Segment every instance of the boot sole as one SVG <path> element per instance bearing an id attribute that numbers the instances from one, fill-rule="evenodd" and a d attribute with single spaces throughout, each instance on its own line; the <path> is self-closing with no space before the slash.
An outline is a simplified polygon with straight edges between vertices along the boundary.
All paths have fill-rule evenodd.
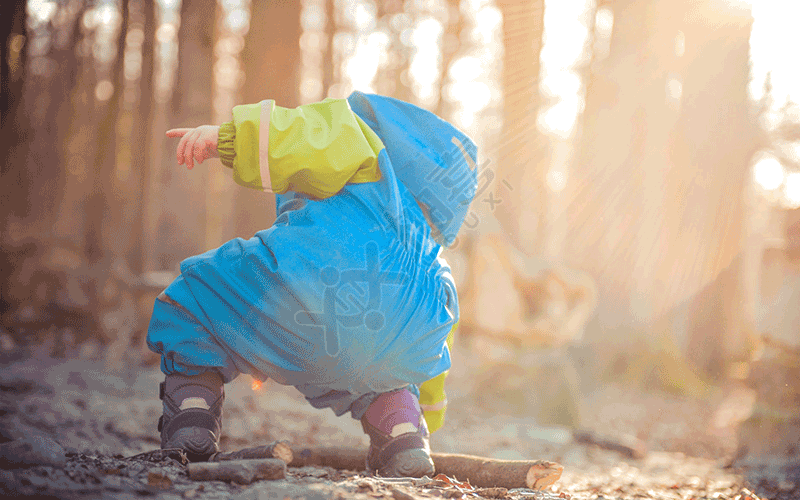
<path id="1" fill-rule="evenodd" d="M 219 447 L 216 436 L 209 430 L 201 427 L 187 427 L 175 431 L 170 440 L 161 447 L 164 448 L 179 448 L 184 450 L 189 460 L 193 462 L 207 461 L 210 456 L 219 451 Z"/>
<path id="2" fill-rule="evenodd" d="M 380 475 L 384 477 L 414 477 L 433 476 L 435 468 L 429 453 L 422 449 L 408 449 L 400 452 L 393 456 L 384 467 L 379 470 Z"/>

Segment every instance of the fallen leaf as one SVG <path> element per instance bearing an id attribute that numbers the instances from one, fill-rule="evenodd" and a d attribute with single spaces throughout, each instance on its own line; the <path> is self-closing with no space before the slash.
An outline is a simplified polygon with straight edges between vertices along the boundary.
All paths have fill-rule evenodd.
<path id="1" fill-rule="evenodd" d="M 444 474 L 439 474 L 432 479 L 444 482 L 448 484 L 464 490 L 471 491 L 475 489 L 467 482 L 460 482 L 455 479 L 449 477 Z"/>
<path id="2" fill-rule="evenodd" d="M 148 475 L 148 485 L 153 486 L 158 488 L 167 489 L 172 488 L 173 484 L 172 480 L 168 477 L 162 474 L 155 472 L 150 472 Z"/>

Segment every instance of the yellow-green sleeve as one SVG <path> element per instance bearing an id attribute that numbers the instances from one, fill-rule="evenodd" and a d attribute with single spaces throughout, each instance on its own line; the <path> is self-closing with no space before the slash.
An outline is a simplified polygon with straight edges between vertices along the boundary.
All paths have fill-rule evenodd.
<path id="1" fill-rule="evenodd" d="M 291 109 L 274 106 L 270 117 L 269 158 L 272 189 L 280 194 L 288 190 L 307 193 L 319 198 L 325 198 L 338 192 L 348 182 L 368 182 L 380 179 L 377 156 L 383 146 L 377 135 L 352 112 L 346 99 L 328 99 L 322 102 Z"/>
<path id="2" fill-rule="evenodd" d="M 233 138 L 234 157 L 232 164 L 234 181 L 243 186 L 263 190 L 268 190 L 269 186 L 265 184 L 262 174 L 264 170 L 261 166 L 259 141 L 260 137 L 259 131 L 264 102 L 255 104 L 235 106 L 233 110 L 233 122 L 235 130 Z"/>
<path id="3" fill-rule="evenodd" d="M 306 193 L 318 198 L 326 198 L 338 192 L 346 183 L 372 182 L 380 179 L 377 157 L 383 146 L 379 138 L 351 109 L 346 99 L 328 99 L 322 102 L 291 108 L 276 107 L 272 101 L 234 107 L 233 121 L 220 127 L 218 149 L 222 162 L 233 169 L 236 182 L 245 186 L 280 193 L 291 190 Z"/>
<path id="4" fill-rule="evenodd" d="M 217 149 L 221 161 L 227 168 L 233 168 L 233 165 L 235 157 L 234 142 L 235 132 L 235 126 L 232 121 L 224 123 L 220 126 L 217 145 Z"/>
<path id="5" fill-rule="evenodd" d="M 444 386 L 448 371 L 445 372 L 425 382 L 420 385 L 420 398 L 419 400 L 429 432 L 434 432 L 443 426 L 445 418 L 447 399 Z M 457 327 L 457 322 L 448 334 L 447 341 L 448 348 L 452 351 L 455 331 Z"/>

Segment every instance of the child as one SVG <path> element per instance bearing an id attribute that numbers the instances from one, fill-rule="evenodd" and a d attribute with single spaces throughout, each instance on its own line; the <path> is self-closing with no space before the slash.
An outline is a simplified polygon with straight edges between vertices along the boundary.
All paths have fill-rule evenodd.
<path id="1" fill-rule="evenodd" d="M 457 294 L 448 264 L 439 255 L 442 245 L 452 245 L 476 190 L 476 145 L 459 130 L 427 111 L 395 99 L 355 92 L 346 99 L 332 99 L 291 109 L 276 106 L 272 100 L 233 108 L 233 121 L 222 125 L 170 130 L 168 137 L 182 137 L 177 149 L 178 163 L 189 167 L 217 154 L 239 184 L 277 194 L 277 218 L 274 224 L 248 240 L 237 238 L 216 249 L 181 262 L 181 274 L 156 300 L 148 334 L 148 347 L 161 355 L 163 415 L 159 422 L 163 448 L 183 448 L 192 460 L 204 460 L 219 449 L 224 384 L 242 373 L 296 387 L 315 408 L 331 408 L 337 416 L 349 411 L 371 439 L 366 468 L 385 476 L 420 476 L 433 473 L 427 433 L 442 425 L 445 401 L 442 381 L 450 365 L 449 343 L 458 318 Z"/>

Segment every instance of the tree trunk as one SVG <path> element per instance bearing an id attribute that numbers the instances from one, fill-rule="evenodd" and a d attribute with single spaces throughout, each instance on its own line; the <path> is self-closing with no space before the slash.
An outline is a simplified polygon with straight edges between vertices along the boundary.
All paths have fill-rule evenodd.
<path id="1" fill-rule="evenodd" d="M 206 217 L 205 192 L 210 161 L 196 166 L 189 172 L 185 166 L 177 165 L 175 151 L 178 141 L 174 139 L 164 141 L 159 177 L 161 203 L 152 243 L 152 265 L 158 270 L 175 270 L 179 261 L 206 250 Z M 168 120 L 169 127 L 194 127 L 213 122 L 213 57 L 214 23 L 209 21 L 215 19 L 216 2 L 212 0 L 193 0 L 182 2 L 178 43 L 178 64 L 176 81 L 172 96 Z"/>
<path id="2" fill-rule="evenodd" d="M 145 238 L 144 225 L 145 208 L 150 196 L 151 159 L 149 146 L 154 113 L 154 75 L 156 70 L 154 54 L 155 38 L 155 4 L 149 0 L 140 1 L 143 12 L 143 42 L 141 48 L 141 76 L 138 83 L 139 95 L 131 139 L 132 148 L 131 165 L 132 178 L 131 183 L 136 194 L 131 208 L 126 218 L 125 226 L 130 228 L 126 254 L 126 259 L 133 273 L 140 274 L 145 270 L 145 247 L 148 243 Z"/>
<path id="3" fill-rule="evenodd" d="M 417 103 L 416 95 L 413 88 L 413 84 L 410 70 L 413 54 L 412 46 L 406 46 L 400 40 L 403 28 L 395 30 L 391 37 L 390 50 L 393 55 L 390 59 L 392 63 L 389 69 L 389 76 L 394 82 L 392 96 L 400 100 L 411 103 Z M 395 1 L 387 3 L 386 10 L 389 15 L 404 13 L 411 19 L 411 24 L 410 28 L 414 26 L 418 19 L 416 8 L 412 6 L 410 9 L 406 9 L 404 3 L 399 1 Z"/>
<path id="4" fill-rule="evenodd" d="M 299 69 L 301 52 L 299 42 L 302 31 L 300 22 L 301 6 L 300 2 L 271 2 L 263 0 L 255 0 L 251 7 L 251 23 L 242 54 L 242 59 L 245 63 L 246 80 L 241 92 L 244 102 L 251 103 L 266 99 L 275 99 L 277 105 L 287 107 L 299 106 Z"/>
<path id="5" fill-rule="evenodd" d="M 99 120 L 99 109 L 95 104 L 95 92 L 98 77 L 94 55 L 90 52 L 77 56 L 77 69 L 74 82 L 65 101 L 64 122 L 60 129 L 58 145 L 64 180 L 57 216 L 53 228 L 56 238 L 63 242 L 67 242 L 76 249 L 80 249 L 84 243 L 87 222 L 86 201 L 90 196 L 93 185 L 92 177 L 95 161 L 98 154 L 97 127 Z M 75 46 L 82 44 L 88 45 L 93 43 L 93 33 L 87 32 L 83 38 L 76 33 Z M 76 18 L 80 20 L 90 6 L 84 3 Z"/>
<path id="6" fill-rule="evenodd" d="M 91 190 L 84 204 L 86 221 L 82 248 L 87 267 L 89 306 L 100 328 L 98 333 L 102 342 L 117 342 L 114 352 L 121 355 L 125 353 L 128 346 L 134 313 L 129 295 L 121 289 L 116 270 L 117 261 L 123 252 L 121 233 L 127 229 L 120 226 L 125 194 L 120 191 L 126 189 L 116 181 L 118 127 L 124 86 L 123 70 L 125 43 L 129 21 L 129 0 L 122 0 L 121 23 L 116 43 L 117 54 L 109 75 L 113 86 L 112 94 L 99 109 L 95 141 L 97 145 L 97 151 L 90 174 Z M 117 321 L 115 325 L 101 320 L 113 315 Z"/>
<path id="7" fill-rule="evenodd" d="M 276 105 L 291 108 L 300 105 L 299 88 L 299 73 L 301 57 L 299 42 L 301 31 L 300 16 L 301 2 L 269 2 L 261 0 L 252 2 L 250 30 L 247 34 L 242 56 L 246 78 L 242 91 L 242 101 L 248 103 L 255 103 L 265 99 L 274 99 Z M 268 228 L 275 219 L 275 197 L 271 194 L 237 186 L 234 202 L 234 212 L 236 237 L 250 238 L 257 231 Z"/>
<path id="8" fill-rule="evenodd" d="M 392 23 L 394 17 L 403 12 L 403 3 L 396 1 L 377 2 L 377 27 L 388 32 L 390 39 L 387 49 L 386 62 L 380 66 L 376 75 L 375 86 L 378 93 L 398 98 L 402 95 L 406 101 L 409 97 L 401 82 L 401 72 L 408 55 L 408 48 L 401 44 L 399 38 L 403 27 Z M 409 16 L 413 14 L 409 12 Z"/>
<path id="9" fill-rule="evenodd" d="M 336 4 L 335 0 L 325 0 L 325 4 L 326 22 L 324 31 L 326 44 L 322 65 L 322 94 L 323 98 L 327 98 L 331 87 L 335 82 L 335 53 L 334 38 L 337 30 L 336 19 Z M 381 8 L 382 3 L 378 1 L 378 8 Z"/>
<path id="10" fill-rule="evenodd" d="M 591 74 L 583 117 L 580 150 L 566 195 L 570 199 L 564 222 L 570 225 L 563 260 L 596 276 L 600 290 L 598 313 L 590 330 L 605 344 L 617 338 L 620 344 L 630 344 L 630 337 L 610 337 L 603 332 L 630 329 L 641 332 L 649 342 L 671 342 L 677 339 L 656 338 L 652 328 L 657 319 L 676 314 L 679 305 L 690 299 L 725 269 L 742 249 L 743 194 L 751 156 L 757 147 L 758 131 L 747 106 L 730 107 L 731 102 L 747 103 L 749 13 L 736 6 L 718 9 L 709 2 L 669 1 L 647 2 L 631 1 L 610 3 L 615 14 L 609 57 L 596 63 Z M 699 335 L 696 352 L 709 354 L 699 365 L 720 365 L 726 331 L 738 330 L 736 285 L 723 296 L 698 296 L 686 332 L 667 332 L 675 337 Z M 685 33 L 685 54 L 675 50 L 678 33 Z"/>
<path id="11" fill-rule="evenodd" d="M 92 174 L 92 189 L 86 202 L 86 229 L 84 235 L 84 251 L 89 265 L 95 265 L 101 261 L 109 262 L 114 257 L 121 254 L 120 241 L 122 232 L 128 229 L 120 227 L 121 201 L 122 197 L 117 195 L 117 189 L 124 188 L 115 182 L 115 176 L 117 145 L 117 125 L 120 112 L 124 82 L 123 68 L 125 45 L 129 16 L 129 0 L 122 0 L 122 20 L 117 40 L 117 55 L 111 72 L 113 89 L 112 95 L 101 108 L 95 140 L 98 146 L 98 153 L 94 160 L 94 166 Z"/>
<path id="12" fill-rule="evenodd" d="M 5 127 L 9 117 L 13 116 L 21 98 L 23 77 L 25 72 L 25 38 L 26 34 L 25 19 L 25 4 L 21 2 L 13 2 L 3 7 L 3 14 L 0 18 L 0 56 L 0 114 L 0 127 Z"/>
<path id="13" fill-rule="evenodd" d="M 544 140 L 536 128 L 536 119 L 540 103 L 538 87 L 540 69 L 539 56 L 541 51 L 544 22 L 544 0 L 503 0 L 498 4 L 503 16 L 503 41 L 504 45 L 503 72 L 503 133 L 500 143 L 499 165 L 495 170 L 495 179 L 502 179 L 506 182 L 495 182 L 496 198 L 503 200 L 497 206 L 495 212 L 500 223 L 516 245 L 530 253 L 535 250 L 533 242 L 541 242 L 542 222 L 536 214 L 544 214 L 546 195 L 543 184 L 547 165 Z"/>
<path id="14" fill-rule="evenodd" d="M 464 18 L 460 10 L 461 0 L 448 0 L 446 3 L 448 11 L 448 18 L 445 27 L 442 42 L 442 63 L 440 71 L 439 99 L 435 108 L 435 114 L 447 120 L 451 119 L 455 107 L 453 102 L 447 100 L 443 91 L 451 81 L 449 77 L 449 70 L 451 66 L 463 50 L 469 36 Z"/>
<path id="15" fill-rule="evenodd" d="M 27 66 L 27 38 L 24 2 L 14 2 L 3 5 L 0 17 L 0 82 L 0 136 L 4 138 L 0 143 L 0 226 L 0 244 L 8 238 L 7 229 L 12 214 L 24 215 L 26 210 L 27 192 L 23 189 L 25 176 L 25 162 L 28 150 L 26 137 L 30 135 L 30 125 L 28 117 L 21 105 Z"/>
<path id="16" fill-rule="evenodd" d="M 734 275 L 734 285 L 717 291 L 725 305 L 718 313 L 715 327 L 709 331 L 706 324 L 708 311 L 690 322 L 690 338 L 711 346 L 708 350 L 692 350 L 691 354 L 697 364 L 712 374 L 719 374 L 730 361 L 746 360 L 753 354 L 755 331 L 755 302 L 757 293 L 752 290 L 753 284 L 748 282 L 748 261 L 741 256 L 746 252 L 748 208 L 745 194 L 748 184 L 752 157 L 766 142 L 748 106 L 731 106 L 730 103 L 748 103 L 749 43 L 752 21 L 749 11 L 731 8 L 725 11 L 710 5 L 692 6 L 699 11 L 698 19 L 718 17 L 714 23 L 698 22 L 686 27 L 686 40 L 698 40 L 686 49 L 686 56 L 691 62 L 687 69 L 684 86 L 685 111 L 673 133 L 670 149 L 674 163 L 692 165 L 697 169 L 691 177 L 672 184 L 682 190 L 692 185 L 680 206 L 684 209 L 679 219 L 676 230 L 681 234 L 700 230 L 703 252 L 695 258 L 712 277 L 727 265 Z M 685 252 L 678 252 L 676 259 L 685 257 Z M 719 336 L 708 335 L 712 330 L 719 332 Z"/>
<path id="17" fill-rule="evenodd" d="M 135 85 L 138 89 L 138 97 L 133 106 L 129 141 L 130 168 L 126 181 L 131 188 L 126 199 L 126 208 L 121 226 L 130 229 L 124 236 L 124 261 L 128 267 L 128 276 L 136 285 L 130 292 L 134 303 L 135 319 L 134 330 L 130 342 L 132 346 L 137 346 L 138 350 L 132 352 L 152 361 L 159 358 L 146 347 L 145 337 L 155 298 L 163 289 L 164 283 L 151 283 L 148 278 L 146 264 L 147 247 L 150 243 L 145 230 L 145 218 L 149 215 L 147 208 L 157 195 L 150 188 L 152 181 L 152 152 L 149 146 L 153 140 L 152 131 L 155 115 L 154 83 L 156 71 L 155 56 L 155 34 L 156 28 L 155 3 L 150 0 L 140 0 L 136 3 L 137 11 L 137 22 L 141 27 L 143 34 L 140 50 L 141 56 L 141 75 Z"/>
<path id="18" fill-rule="evenodd" d="M 80 36 L 79 21 L 86 5 L 80 4 L 76 10 L 73 5 L 60 7 L 53 17 L 60 22 L 38 28 L 30 36 L 39 38 L 36 43 L 49 42 L 49 50 L 34 54 L 37 70 L 29 72 L 24 44 L 16 47 L 17 57 L 7 98 L 14 113 L 8 115 L 2 135 L 4 139 L 3 164 L 9 168 L 3 170 L 0 189 L 9 193 L 7 209 L 0 222 L 4 246 L 0 251 L 3 271 L 0 277 L 0 321 L 10 332 L 20 334 L 23 342 L 30 342 L 38 338 L 26 331 L 49 334 L 67 326 L 73 331 L 90 332 L 94 330 L 86 311 L 89 302 L 82 300 L 81 277 L 74 275 L 81 272 L 83 262 L 79 251 L 66 245 L 56 229 L 57 209 L 66 190 L 66 167 L 69 149 L 65 147 L 74 118 L 71 98 L 76 91 L 80 64 L 76 51 Z M 24 15 L 17 11 L 14 31 L 26 37 Z M 80 227 L 84 217 L 81 213 L 69 224 Z M 12 47 L 23 40 L 17 38 Z"/>
<path id="19" fill-rule="evenodd" d="M 27 90 L 31 99 L 27 110 L 33 118 L 33 137 L 26 167 L 30 190 L 31 213 L 24 222 L 28 232 L 38 238 L 51 238 L 58 213 L 57 209 L 63 196 L 66 177 L 63 166 L 63 140 L 72 120 L 70 98 L 75 88 L 80 67 L 77 51 L 80 34 L 80 9 L 69 17 L 70 7 L 63 6 L 58 8 L 63 11 L 68 17 L 57 29 L 53 29 L 50 34 L 53 48 L 46 57 L 52 62 L 55 69 L 50 77 L 36 77 L 34 85 Z"/>
<path id="20" fill-rule="evenodd" d="M 51 27 L 47 34 L 53 47 L 49 53 L 37 56 L 37 61 L 44 70 L 39 75 L 29 75 L 27 71 L 26 48 L 22 47 L 16 62 L 15 79 L 9 81 L 9 113 L 4 121 L 3 140 L 3 185 L 10 189 L 8 217 L 4 217 L 3 232 L 7 238 L 9 231 L 15 232 L 15 239 L 30 237 L 45 239 L 51 237 L 56 205 L 63 190 L 63 174 L 60 161 L 59 140 L 66 128 L 65 121 L 69 119 L 67 102 L 75 84 L 78 66 L 75 50 L 79 31 L 76 16 L 68 16 L 57 30 Z M 14 12 L 12 30 L 24 36 L 24 10 Z"/>

